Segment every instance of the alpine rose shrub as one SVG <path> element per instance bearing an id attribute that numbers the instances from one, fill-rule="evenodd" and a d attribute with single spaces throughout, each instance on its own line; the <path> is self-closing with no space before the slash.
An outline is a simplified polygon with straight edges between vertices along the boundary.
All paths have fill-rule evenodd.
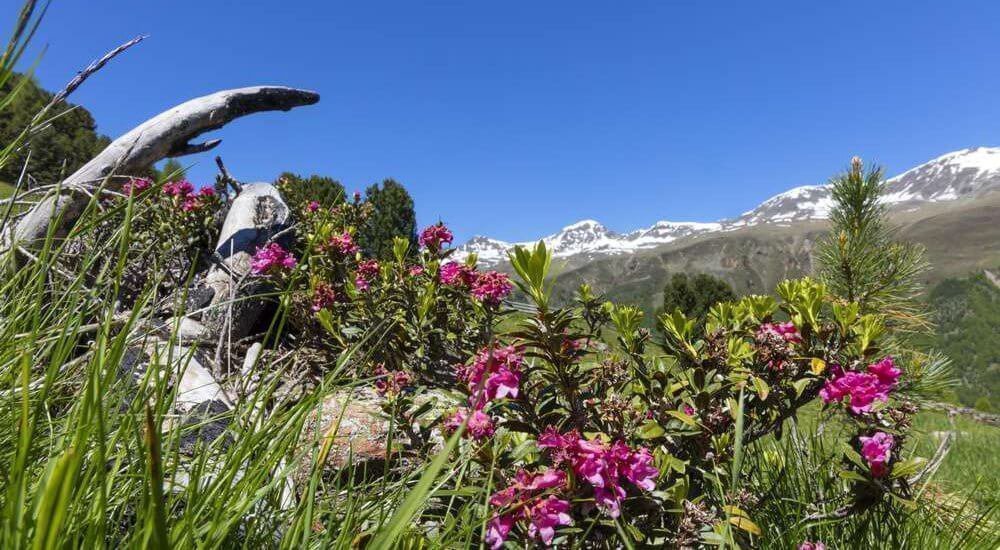
<path id="1" fill-rule="evenodd" d="M 367 259 L 352 238 L 372 210 L 359 199 L 305 214 L 295 245 L 289 251 L 271 244 L 254 255 L 254 272 L 281 280 L 289 289 L 289 331 L 334 357 L 357 345 L 350 363 L 359 378 L 371 378 L 384 417 L 399 428 L 399 440 L 391 443 L 405 457 L 396 468 L 418 468 L 440 451 L 440 436 L 462 431 L 451 458 L 462 463 L 462 476 L 440 480 L 448 498 L 433 497 L 426 523 L 418 513 L 414 528 L 438 529 L 441 511 L 456 517 L 473 517 L 485 527 L 483 544 L 496 550 L 505 544 L 587 546 L 592 541 L 616 541 L 625 532 L 635 546 L 698 546 L 700 537 L 728 529 L 737 545 L 750 547 L 754 534 L 728 521 L 734 502 L 754 502 L 768 495 L 720 493 L 719 487 L 743 487 L 747 473 L 732 470 L 738 432 L 745 452 L 811 401 L 822 399 L 829 411 L 844 411 L 859 429 L 848 443 L 860 459 L 842 461 L 854 481 L 843 494 L 829 495 L 862 514 L 885 492 L 907 499 L 909 486 L 891 475 L 913 409 L 899 395 L 903 372 L 896 357 L 875 356 L 884 327 L 876 317 L 847 314 L 822 285 L 809 279 L 783 282 L 778 288 L 780 299 L 752 295 L 711 308 L 702 331 L 679 311 L 658 318 L 665 340 L 655 342 L 637 307 L 614 305 L 584 286 L 570 305 L 555 306 L 547 273 L 551 257 L 544 245 L 514 251 L 510 257 L 515 278 L 496 271 L 478 271 L 473 261 L 455 261 L 451 232 L 441 223 L 423 229 L 415 252 L 404 237 L 394 243 L 392 258 Z M 533 304 L 532 313 L 514 313 L 504 307 L 515 284 Z M 489 495 L 476 495 L 469 488 L 488 488 Z M 364 339 L 374 330 L 381 338 Z"/>

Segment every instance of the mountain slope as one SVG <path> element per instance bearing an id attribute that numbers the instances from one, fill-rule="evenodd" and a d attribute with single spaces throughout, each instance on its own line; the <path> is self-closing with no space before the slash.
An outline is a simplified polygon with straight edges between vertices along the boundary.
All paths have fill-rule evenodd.
<path id="1" fill-rule="evenodd" d="M 581 265 L 565 260 L 553 263 L 557 272 L 555 298 L 567 300 L 578 285 L 585 282 L 606 293 L 610 299 L 635 303 L 648 312 L 655 310 L 662 298 L 662 287 L 673 273 L 706 273 L 725 279 L 739 294 L 771 292 L 775 284 L 784 278 L 800 276 L 811 272 L 811 250 L 828 229 L 824 220 L 805 220 L 786 224 L 759 224 L 724 232 L 711 233 L 677 241 L 654 250 L 619 256 L 601 258 Z M 1000 265 L 1000 191 L 962 200 L 922 204 L 919 208 L 895 211 L 890 217 L 899 230 L 899 238 L 924 244 L 932 267 L 926 279 L 932 282 Z"/>
<path id="2" fill-rule="evenodd" d="M 996 275 L 989 270 L 966 278 L 949 278 L 934 286 L 930 291 L 928 300 L 936 327 L 935 333 L 926 338 L 925 345 L 942 352 L 952 360 L 952 369 L 959 381 L 956 391 L 958 399 L 962 404 L 987 409 L 995 409 L 1000 403 L 1000 315 L 1000 289 L 996 282 Z"/>
<path id="3" fill-rule="evenodd" d="M 584 220 L 568 226 L 556 233 L 542 238 L 553 252 L 555 258 L 567 259 L 574 267 L 602 257 L 630 254 L 706 234 L 728 232 L 752 226 L 767 224 L 786 224 L 826 218 L 832 203 L 828 185 L 800 186 L 772 197 L 735 219 L 709 223 L 660 221 L 649 227 L 622 234 L 615 233 L 595 220 Z M 884 201 L 895 209 L 907 209 L 930 203 L 944 202 L 977 196 L 1000 188 L 1000 148 L 979 147 L 948 153 L 887 180 Z M 489 266 L 504 263 L 506 252 L 515 244 L 478 235 L 458 248 L 459 256 L 477 252 L 481 264 Z"/>

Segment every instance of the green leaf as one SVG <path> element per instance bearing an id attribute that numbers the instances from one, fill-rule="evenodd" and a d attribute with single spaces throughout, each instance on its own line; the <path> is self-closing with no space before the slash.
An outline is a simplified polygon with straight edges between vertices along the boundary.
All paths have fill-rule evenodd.
<path id="1" fill-rule="evenodd" d="M 755 390 L 761 400 L 766 400 L 769 395 L 770 389 L 767 383 L 762 379 L 758 377 L 754 376 L 751 380 Z"/>
<path id="2" fill-rule="evenodd" d="M 638 437 L 642 439 L 652 439 L 660 437 L 665 434 L 665 430 L 660 424 L 653 420 L 649 420 L 640 427 L 637 431 Z"/>
<path id="3" fill-rule="evenodd" d="M 671 416 L 690 426 L 694 427 L 698 427 L 698 425 L 694 418 L 681 411 L 675 410 L 667 410 L 666 413 Z"/>
<path id="4" fill-rule="evenodd" d="M 759 527 L 748 518 L 743 516 L 731 516 L 729 519 L 729 523 L 740 529 L 757 536 L 761 536 L 761 531 Z"/>

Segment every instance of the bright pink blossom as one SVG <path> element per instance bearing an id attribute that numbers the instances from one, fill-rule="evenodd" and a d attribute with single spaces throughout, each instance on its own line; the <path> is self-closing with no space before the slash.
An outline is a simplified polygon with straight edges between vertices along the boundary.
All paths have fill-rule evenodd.
<path id="1" fill-rule="evenodd" d="M 423 266 L 419 265 L 412 265 L 408 268 L 408 272 L 410 275 L 415 277 L 423 274 L 425 270 Z"/>
<path id="2" fill-rule="evenodd" d="M 200 209 L 206 202 L 215 197 L 215 190 L 209 187 L 205 187 L 200 190 L 198 194 L 189 194 L 184 197 L 181 207 L 183 211 L 192 211 Z"/>
<path id="3" fill-rule="evenodd" d="M 838 402 L 849 397 L 849 407 L 852 413 L 857 414 L 869 412 L 876 400 L 887 401 L 889 393 L 896 387 L 901 371 L 893 365 L 892 358 L 888 357 L 879 362 L 869 365 L 866 372 L 845 371 L 839 366 L 835 365 L 831 370 L 833 376 L 820 391 L 820 395 L 825 403 Z"/>
<path id="4" fill-rule="evenodd" d="M 823 542 L 815 541 L 817 542 L 809 541 L 804 541 L 799 545 L 798 550 L 826 550 L 826 546 Z"/>
<path id="5" fill-rule="evenodd" d="M 464 433 L 464 437 L 480 440 L 493 435 L 494 431 L 493 419 L 487 414 L 480 409 L 470 410 L 463 407 L 457 410 L 445 423 L 445 427 L 448 431 L 455 432 L 468 418 L 468 422 Z"/>
<path id="6" fill-rule="evenodd" d="M 572 519 L 569 515 L 570 505 L 568 501 L 560 499 L 553 495 L 548 495 L 547 497 L 540 499 L 526 509 L 525 513 L 529 519 L 528 534 L 530 538 L 538 538 L 546 545 L 550 545 L 554 537 L 556 526 L 572 525 Z"/>
<path id="7" fill-rule="evenodd" d="M 861 436 L 859 439 L 861 443 L 861 455 L 868 462 L 873 476 L 878 477 L 884 476 L 887 472 L 887 463 L 890 459 L 891 455 L 891 451 L 894 445 L 894 439 L 892 435 L 884 432 L 877 432 L 871 436 Z"/>
<path id="8" fill-rule="evenodd" d="M 383 396 L 394 396 L 399 394 L 411 384 L 412 378 L 410 374 L 405 371 L 391 371 L 386 369 L 384 365 L 380 364 L 374 369 L 374 374 L 377 378 L 374 384 L 377 392 Z"/>
<path id="9" fill-rule="evenodd" d="M 122 190 L 127 195 L 136 195 L 148 189 L 152 186 L 152 181 L 147 178 L 130 178 L 129 181 L 124 184 Z"/>
<path id="10" fill-rule="evenodd" d="M 470 365 L 459 365 L 456 369 L 456 374 L 460 380 L 465 381 L 469 392 L 473 397 L 472 401 L 476 408 L 481 408 L 490 400 L 509 397 L 516 398 L 519 394 L 520 371 L 523 361 L 518 349 L 513 346 L 483 348 L 475 357 Z"/>
<path id="11" fill-rule="evenodd" d="M 587 440 L 579 436 L 575 430 L 562 435 L 550 427 L 539 436 L 537 444 L 541 448 L 550 450 L 553 461 L 557 465 L 568 464 L 579 478 L 585 481 L 593 487 L 595 502 L 612 517 L 617 517 L 620 513 L 620 504 L 627 494 L 621 484 L 625 480 L 641 489 L 649 491 L 654 489 L 659 472 L 652 464 L 652 456 L 648 449 L 641 448 L 632 451 L 625 443 L 618 441 L 608 444 L 597 439 Z"/>
<path id="12" fill-rule="evenodd" d="M 420 246 L 435 251 L 439 250 L 444 243 L 451 244 L 453 240 L 453 234 L 443 223 L 439 223 L 429 226 L 422 230 L 418 241 Z"/>
<path id="13" fill-rule="evenodd" d="M 758 334 L 765 333 L 776 334 L 789 343 L 801 343 L 802 339 L 801 335 L 793 323 L 789 321 L 784 323 L 768 323 L 762 324 L 758 330 Z"/>
<path id="14" fill-rule="evenodd" d="M 513 286 L 507 275 L 496 271 L 490 271 L 479 274 L 472 283 L 471 293 L 474 298 L 488 305 L 494 306 L 499 305 L 502 300 L 513 290 Z"/>
<path id="15" fill-rule="evenodd" d="M 295 257 L 277 243 L 271 243 L 263 247 L 258 248 L 251 260 L 251 271 L 255 274 L 262 274 L 279 272 L 294 268 L 297 262 Z"/>
<path id="16" fill-rule="evenodd" d="M 557 492 L 565 488 L 567 484 L 567 474 L 552 467 L 537 473 L 530 473 L 523 469 L 518 471 L 509 486 L 491 496 L 489 505 L 500 509 L 514 507 L 507 513 L 497 515 L 491 520 L 487 530 L 486 542 L 493 548 L 499 548 L 507 538 L 512 527 L 519 521 L 526 521 L 529 538 L 539 539 L 546 545 L 551 544 L 557 526 L 573 524 L 569 513 L 570 507 L 569 502 L 559 498 L 549 492 L 553 490 Z"/>
<path id="17" fill-rule="evenodd" d="M 183 199 L 190 195 L 194 192 L 194 187 L 188 180 L 179 180 L 177 181 L 169 182 L 163 185 L 163 193 L 172 196 L 178 197 Z"/>
<path id="18" fill-rule="evenodd" d="M 454 262 L 447 262 L 441 265 L 438 276 L 441 283 L 448 286 L 470 285 L 475 281 L 477 274 L 474 269 L 468 266 Z"/>
<path id="19" fill-rule="evenodd" d="M 877 376 L 881 384 L 894 388 L 898 381 L 901 374 L 901 370 L 895 366 L 891 356 L 887 356 L 879 362 L 868 365 L 868 372 Z"/>
<path id="20" fill-rule="evenodd" d="M 356 274 L 355 285 L 359 290 L 364 291 L 368 290 L 371 281 L 372 281 L 380 274 L 380 267 L 377 260 L 366 260 L 359 263 L 356 270 Z"/>
<path id="21" fill-rule="evenodd" d="M 354 254 L 359 250 L 358 246 L 354 243 L 352 235 L 346 231 L 340 234 L 332 236 L 328 242 L 328 247 L 343 256 L 348 256 Z"/>
<path id="22" fill-rule="evenodd" d="M 624 469 L 624 475 L 629 482 L 647 491 L 652 491 L 655 487 L 655 482 L 659 472 L 652 464 L 653 458 L 649 451 L 641 447 L 638 451 L 631 453 Z"/>
<path id="23" fill-rule="evenodd" d="M 508 537 L 511 530 L 516 522 L 514 515 L 504 515 L 495 517 L 488 524 L 485 541 L 489 546 L 491 550 L 497 550 L 501 548 Z"/>
<path id="24" fill-rule="evenodd" d="M 311 213 L 315 212 L 319 210 L 321 205 L 318 201 L 313 200 L 308 203 L 307 207 L 307 211 Z"/>
<path id="25" fill-rule="evenodd" d="M 315 287 L 313 294 L 311 308 L 314 313 L 328 308 L 336 302 L 338 297 L 334 287 L 328 283 L 320 282 Z"/>

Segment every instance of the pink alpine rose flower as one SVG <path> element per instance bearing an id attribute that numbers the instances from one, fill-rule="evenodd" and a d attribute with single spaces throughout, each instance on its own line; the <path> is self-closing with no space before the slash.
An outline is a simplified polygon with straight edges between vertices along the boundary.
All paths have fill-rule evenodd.
<path id="1" fill-rule="evenodd" d="M 869 365 L 866 372 L 849 371 L 845 372 L 839 365 L 834 365 L 831 370 L 833 377 L 825 383 L 824 387 L 820 391 L 820 395 L 824 403 L 837 402 L 849 397 L 849 409 L 854 414 L 860 414 L 869 412 L 876 401 L 887 401 L 889 393 L 896 387 L 901 371 L 895 367 L 891 358 L 887 357 L 881 361 Z"/>
<path id="2" fill-rule="evenodd" d="M 817 542 L 809 541 L 804 541 L 799 545 L 798 550 L 826 550 L 826 546 L 823 542 L 815 541 Z"/>
<path id="3" fill-rule="evenodd" d="M 313 200 L 308 203 L 307 207 L 307 211 L 311 213 L 313 213 L 319 210 L 321 205 L 318 201 Z"/>
<path id="4" fill-rule="evenodd" d="M 871 436 L 861 436 L 859 439 L 861 443 L 861 455 L 868 463 L 874 477 L 883 477 L 887 472 L 887 464 L 890 459 L 894 441 L 893 435 L 883 432 L 877 432 Z"/>
<path id="5" fill-rule="evenodd" d="M 868 365 L 868 372 L 875 375 L 883 386 L 891 389 L 895 388 L 901 374 L 901 370 L 895 366 L 891 356 L 887 356 L 879 362 Z"/>
<path id="6" fill-rule="evenodd" d="M 802 339 L 801 335 L 795 325 L 791 321 L 782 323 L 763 323 L 758 330 L 759 333 L 769 333 L 776 334 L 789 343 L 801 343 Z"/>
<path id="7" fill-rule="evenodd" d="M 124 184 L 122 188 L 123 192 L 127 195 L 136 195 L 148 189 L 152 186 L 152 181 L 147 178 L 130 178 L 129 181 Z"/>
<path id="8" fill-rule="evenodd" d="M 321 282 L 316 284 L 313 294 L 311 306 L 311 310 L 316 313 L 333 305 L 336 301 L 338 296 L 333 286 L 325 282 Z"/>
<path id="9" fill-rule="evenodd" d="M 274 273 L 289 270 L 295 267 L 297 263 L 296 258 L 277 243 L 271 243 L 258 249 L 251 260 L 251 272 L 258 275 L 268 273 Z"/>
<path id="10" fill-rule="evenodd" d="M 347 256 L 355 254 L 359 249 L 357 245 L 354 243 L 352 235 L 346 231 L 340 234 L 332 236 L 328 242 L 328 247 L 343 256 Z"/>
<path id="11" fill-rule="evenodd" d="M 507 397 L 516 398 L 519 394 L 520 371 L 523 361 L 518 349 L 513 346 L 484 348 L 475 357 L 471 365 L 460 365 L 456 367 L 456 376 L 461 380 L 465 381 L 474 405 L 478 408 L 482 408 L 488 401 Z"/>
<path id="12" fill-rule="evenodd" d="M 368 291 L 371 282 L 380 275 L 380 266 L 377 260 L 366 260 L 359 263 L 356 270 L 355 287 L 361 291 Z"/>
<path id="13" fill-rule="evenodd" d="M 185 198 L 194 192 L 194 187 L 188 180 L 179 180 L 164 184 L 163 189 L 163 193 L 174 197 Z"/>
<path id="14" fill-rule="evenodd" d="M 474 269 L 462 264 L 454 262 L 447 262 L 440 267 L 438 277 L 441 283 L 448 286 L 453 286 L 470 285 L 476 278 L 476 273 Z"/>
<path id="15" fill-rule="evenodd" d="M 491 550 L 497 550 L 501 548 L 508 537 L 511 530 L 516 522 L 516 518 L 511 514 L 495 517 L 489 522 L 485 537 L 485 541 L 489 546 Z"/>
<path id="16" fill-rule="evenodd" d="M 572 519 L 569 515 L 570 505 L 566 500 L 560 499 L 553 495 L 549 495 L 537 501 L 525 511 L 529 520 L 528 535 L 532 538 L 538 538 L 547 546 L 551 544 L 555 534 L 555 527 L 572 524 Z"/>
<path id="17" fill-rule="evenodd" d="M 441 250 L 442 244 L 451 244 L 453 241 L 453 234 L 443 223 L 439 223 L 429 226 L 422 230 L 418 240 L 420 246 L 433 251 Z"/>
<path id="18" fill-rule="evenodd" d="M 504 298 L 510 294 L 513 289 L 513 285 L 510 281 L 507 275 L 496 271 L 490 271 L 479 274 L 472 283 L 471 293 L 474 298 L 490 306 L 497 306 Z"/>
<path id="19" fill-rule="evenodd" d="M 576 431 L 560 434 L 552 426 L 543 431 L 536 442 L 539 448 L 550 450 L 553 462 L 557 465 L 568 464 L 577 476 L 592 486 L 596 504 L 613 518 L 620 514 L 620 505 L 627 493 L 621 485 L 625 480 L 643 490 L 650 491 L 654 489 L 659 472 L 652 464 L 652 456 L 649 450 L 641 447 L 635 450 L 630 449 L 623 441 L 615 441 L 609 445 L 597 439 L 587 440 L 583 438 Z"/>
<path id="20" fill-rule="evenodd" d="M 457 431 L 468 418 L 468 423 L 462 436 L 476 440 L 480 440 L 492 436 L 494 432 L 494 428 L 493 419 L 479 408 L 472 411 L 464 407 L 459 409 L 445 422 L 445 428 L 451 432 Z"/>
<path id="21" fill-rule="evenodd" d="M 640 448 L 639 450 L 631 453 L 623 473 L 627 480 L 638 487 L 647 491 L 651 491 L 655 489 L 655 481 L 660 472 L 652 465 L 653 457 L 649 451 L 644 448 Z"/>

